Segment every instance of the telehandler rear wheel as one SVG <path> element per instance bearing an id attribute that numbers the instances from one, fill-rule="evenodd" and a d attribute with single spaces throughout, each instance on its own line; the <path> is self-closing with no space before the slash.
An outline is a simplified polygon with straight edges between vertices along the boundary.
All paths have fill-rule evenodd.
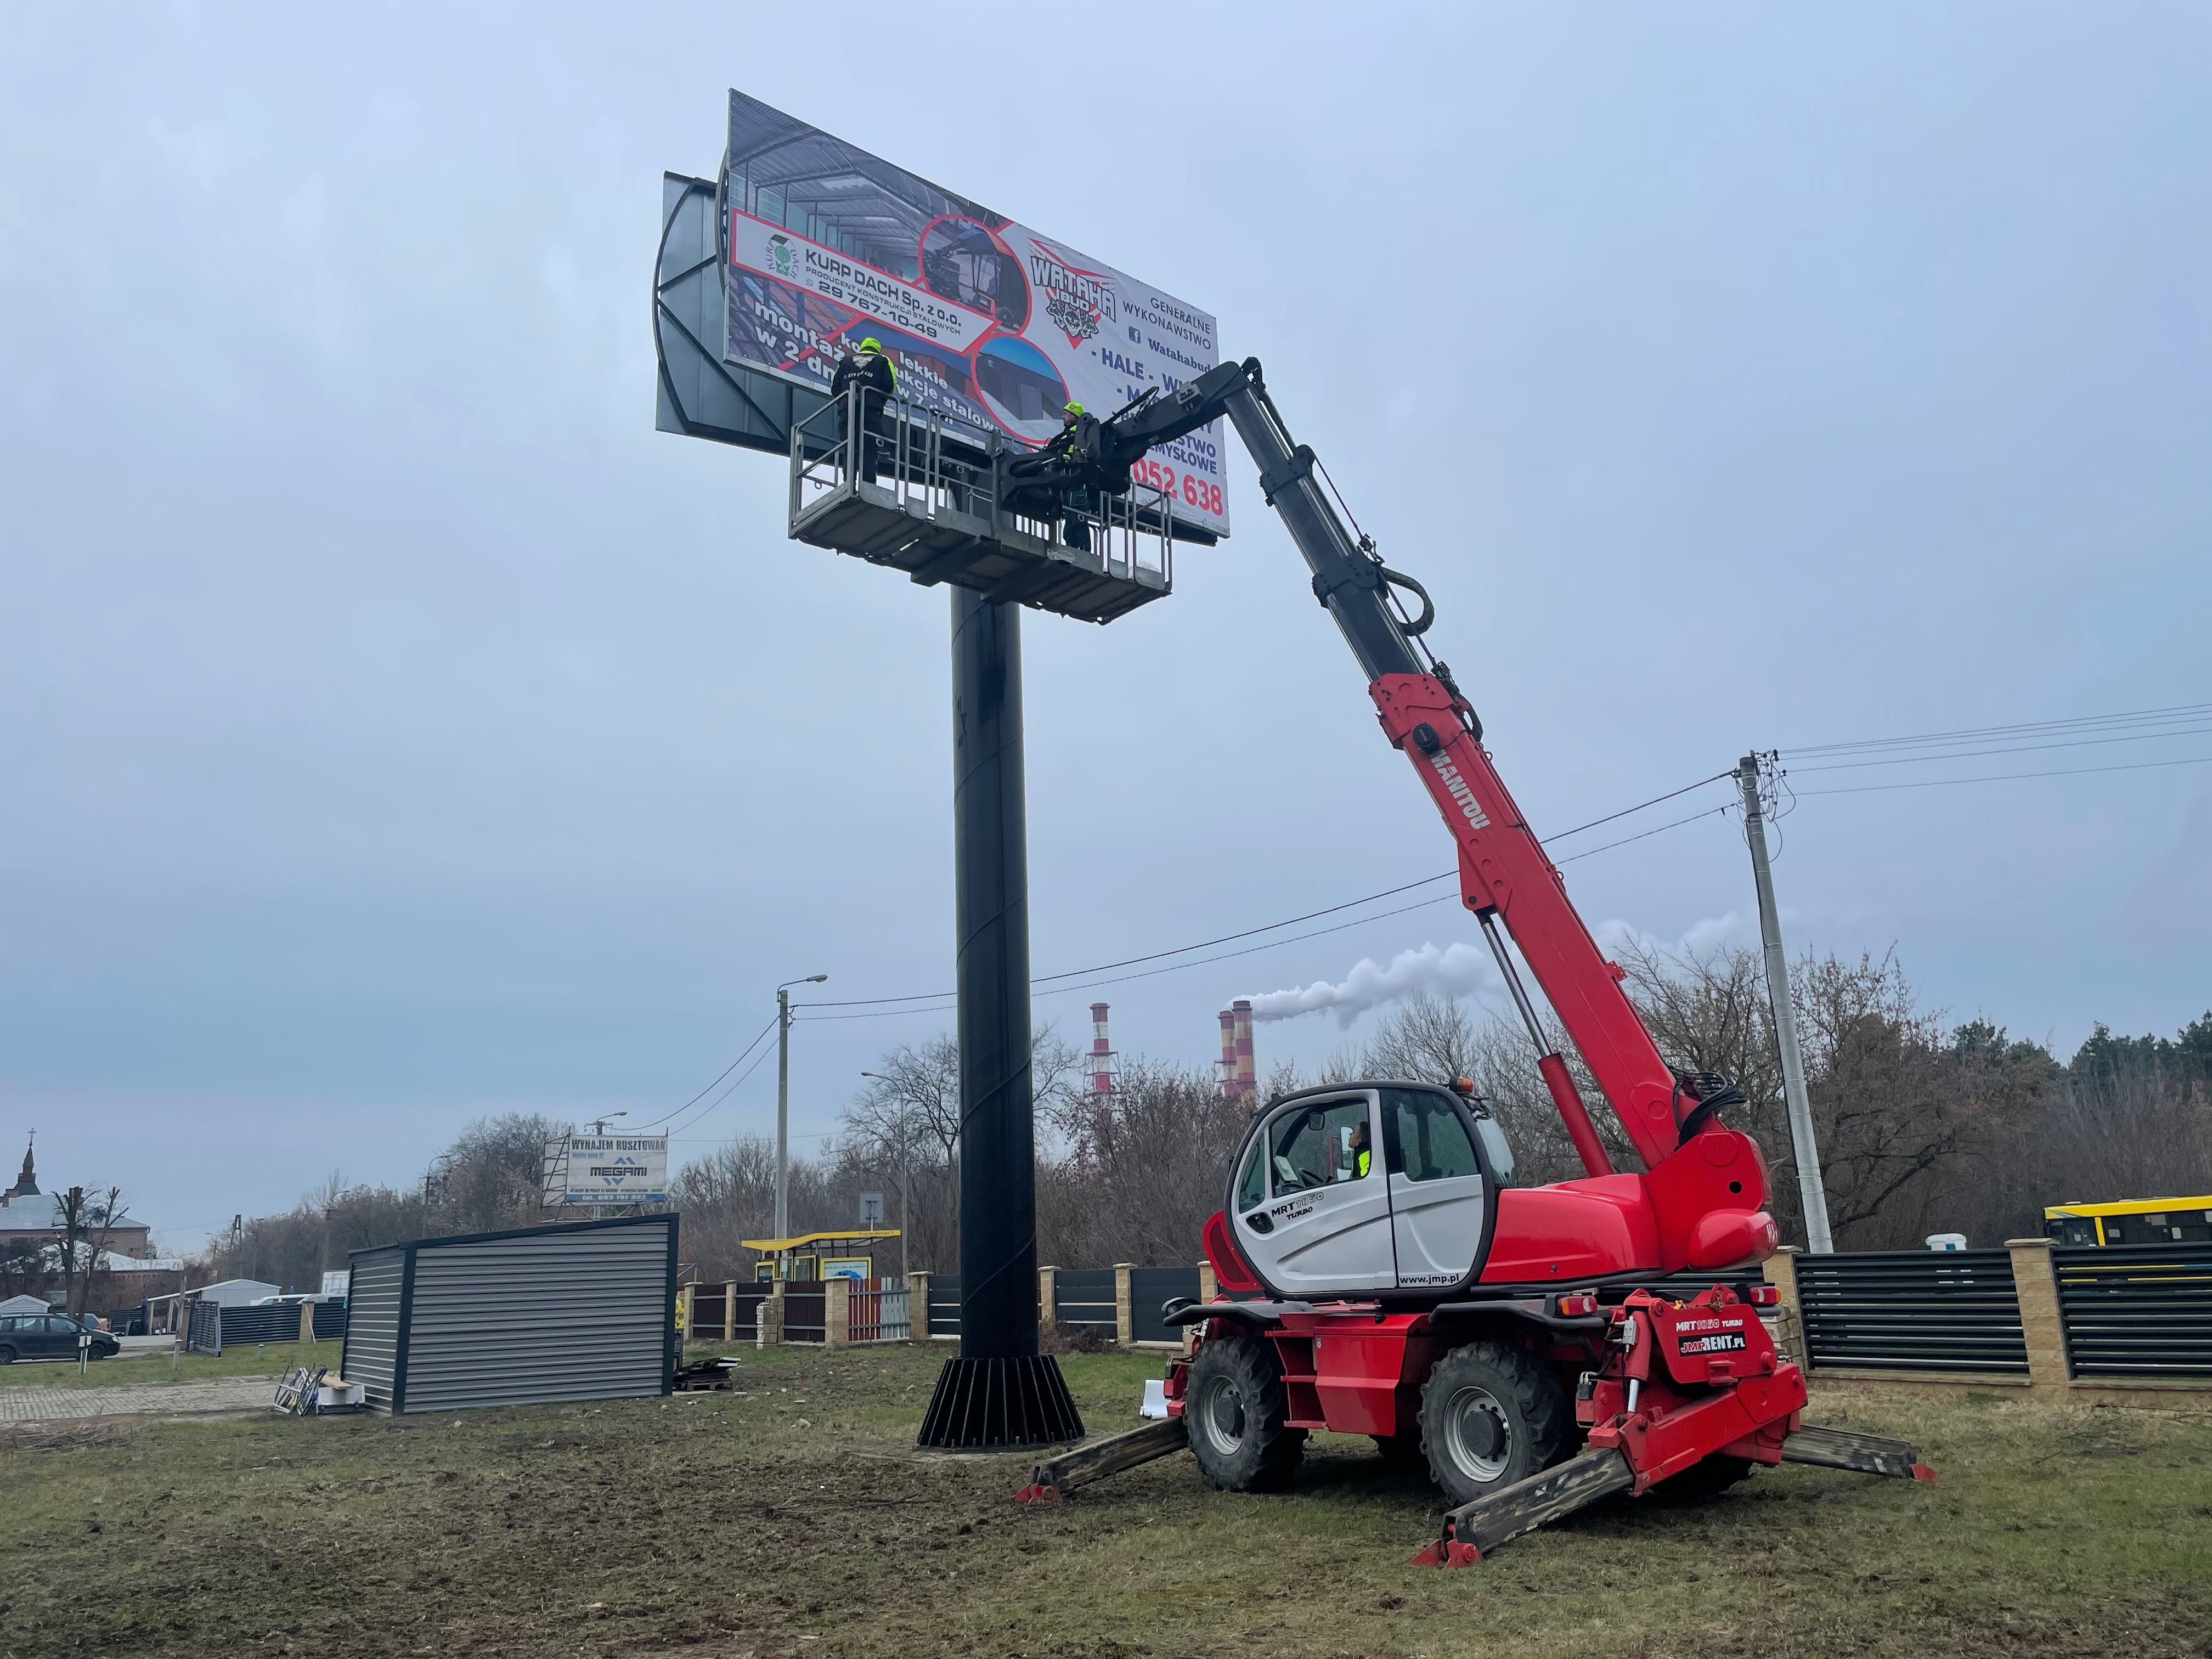
<path id="1" fill-rule="evenodd" d="M 1420 1416 L 1423 1448 L 1431 1476 L 1454 1507 L 1499 1491 L 1540 1472 L 1560 1460 L 1569 1448 L 1572 1417 L 1565 1391 L 1553 1370 L 1526 1351 L 1503 1342 L 1475 1341 L 1454 1349 L 1436 1364 L 1423 1388 Z"/>
<path id="2" fill-rule="evenodd" d="M 1186 1381 L 1184 1398 L 1188 1443 L 1203 1473 L 1217 1487 L 1238 1492 L 1279 1489 L 1290 1482 L 1302 1457 L 1307 1431 L 1286 1426 L 1288 1403 L 1279 1361 L 1273 1344 L 1258 1337 L 1232 1336 L 1208 1339 L 1193 1360 Z"/>

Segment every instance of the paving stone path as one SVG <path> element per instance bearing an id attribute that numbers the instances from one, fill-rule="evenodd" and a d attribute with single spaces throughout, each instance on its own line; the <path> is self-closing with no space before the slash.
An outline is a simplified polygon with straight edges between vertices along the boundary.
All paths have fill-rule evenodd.
<path id="1" fill-rule="evenodd" d="M 228 1377 L 168 1382 L 149 1382 L 85 1389 L 29 1386 L 0 1388 L 0 1424 L 33 1423 L 131 1414 L 174 1415 L 233 1412 L 270 1407 L 279 1377 L 272 1376 Z"/>

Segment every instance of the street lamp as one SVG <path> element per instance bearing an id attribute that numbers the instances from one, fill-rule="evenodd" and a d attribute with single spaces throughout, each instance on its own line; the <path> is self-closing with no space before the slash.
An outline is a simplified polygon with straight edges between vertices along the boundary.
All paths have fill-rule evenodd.
<path id="1" fill-rule="evenodd" d="M 901 1224 L 900 1230 L 902 1273 L 902 1279 L 909 1273 L 910 1205 L 908 1194 L 910 1146 L 909 1126 L 902 1115 L 898 1137 L 900 1158 Z M 863 1078 L 885 1081 L 896 1080 L 864 1069 L 860 1073 Z"/>
<path id="2" fill-rule="evenodd" d="M 781 983 L 776 988 L 779 1061 L 777 1118 L 776 1172 L 774 1232 L 778 1241 L 788 1237 L 788 1032 L 790 1022 L 789 986 L 827 981 L 827 973 L 810 975 Z"/>

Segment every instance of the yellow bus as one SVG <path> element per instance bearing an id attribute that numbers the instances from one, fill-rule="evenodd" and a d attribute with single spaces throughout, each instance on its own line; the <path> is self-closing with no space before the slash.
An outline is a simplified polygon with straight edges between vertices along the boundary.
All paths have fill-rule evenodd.
<path id="1" fill-rule="evenodd" d="M 2045 1232 L 2057 1243 L 2069 1246 L 2133 1245 L 2179 1242 L 2212 1242 L 2212 1194 L 2195 1196 L 2056 1206 L 2045 1209 Z"/>

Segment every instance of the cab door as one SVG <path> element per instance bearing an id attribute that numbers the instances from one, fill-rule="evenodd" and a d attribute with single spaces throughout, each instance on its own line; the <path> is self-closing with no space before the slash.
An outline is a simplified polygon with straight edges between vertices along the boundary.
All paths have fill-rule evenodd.
<path id="1" fill-rule="evenodd" d="M 1268 1285 L 1288 1297 L 1370 1296 L 1397 1284 L 1389 1188 L 1380 1158 L 1375 1156 L 1378 1126 L 1374 1091 L 1362 1091 L 1286 1103 L 1263 1126 L 1248 1149 L 1235 1194 L 1236 1240 Z"/>
<path id="2" fill-rule="evenodd" d="M 1440 1091 L 1384 1087 L 1377 1092 L 1390 1201 L 1397 1286 L 1404 1289 L 1457 1285 L 1474 1271 L 1488 1236 L 1493 1195 L 1482 1159 L 1458 1102 Z"/>

